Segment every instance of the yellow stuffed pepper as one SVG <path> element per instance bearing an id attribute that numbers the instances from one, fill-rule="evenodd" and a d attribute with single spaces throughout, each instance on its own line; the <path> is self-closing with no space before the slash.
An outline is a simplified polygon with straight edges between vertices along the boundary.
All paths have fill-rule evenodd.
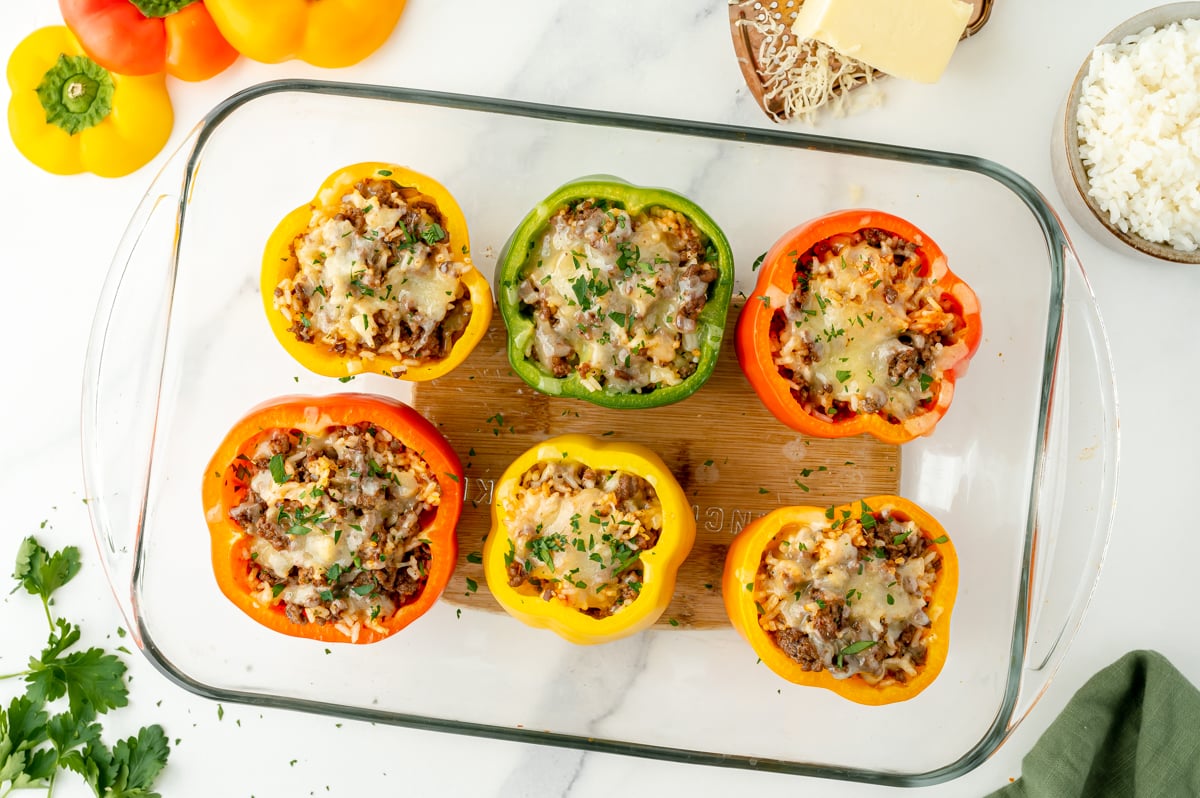
<path id="1" fill-rule="evenodd" d="M 223 36 L 237 50 L 252 59 L 271 64 L 298 58 L 316 66 L 331 68 L 350 66 L 364 59 L 384 43 L 398 22 L 406 0 L 206 0 L 205 5 Z"/>
<path id="2" fill-rule="evenodd" d="M 40 28 L 21 42 L 12 53 L 7 66 L 7 78 L 12 94 L 8 110 L 9 129 L 16 148 L 31 162 L 48 172 L 67 175 L 88 171 L 104 177 L 118 177 L 135 171 L 153 158 L 167 142 L 173 125 L 173 113 L 163 74 L 131 77 L 109 72 L 87 57 L 76 39 L 65 26 Z"/>
<path id="3" fill-rule="evenodd" d="M 483 568 L 489 589 L 507 613 L 531 626 L 550 629 L 574 644 L 592 644 L 612 641 L 640 632 L 656 622 L 672 599 L 677 571 L 695 543 L 695 524 L 691 509 L 677 481 L 659 457 L 642 445 L 604 441 L 584 435 L 564 435 L 546 441 L 518 456 L 496 483 L 492 511 L 492 525 L 483 549 Z"/>
<path id="4" fill-rule="evenodd" d="M 722 581 L 723 598 L 729 618 L 764 664 L 783 678 L 796 684 L 824 688 L 857 703 L 876 706 L 910 699 L 930 685 L 940 673 L 947 657 L 951 613 L 957 592 L 958 566 L 955 550 L 941 525 L 918 505 L 902 498 L 885 494 L 833 508 L 801 506 L 779 508 L 743 528 L 728 549 Z"/>
<path id="5" fill-rule="evenodd" d="M 313 200 L 289 213 L 272 232 L 264 251 L 260 287 L 270 327 L 284 348 L 304 366 L 321 375 L 344 378 L 368 371 L 413 381 L 425 381 L 444 375 L 463 361 L 483 337 L 491 320 L 492 300 L 487 281 L 472 264 L 465 216 L 449 191 L 433 179 L 392 163 L 366 162 L 342 168 L 324 181 Z"/>

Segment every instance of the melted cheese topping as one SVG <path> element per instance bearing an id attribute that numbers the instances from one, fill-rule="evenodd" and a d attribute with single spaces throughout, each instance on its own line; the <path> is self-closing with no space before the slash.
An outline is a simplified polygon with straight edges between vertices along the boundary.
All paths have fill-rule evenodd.
<path id="1" fill-rule="evenodd" d="M 383 355 L 414 365 L 443 356 L 470 314 L 469 294 L 461 278 L 471 267 L 450 250 L 448 235 L 426 206 L 410 206 L 390 182 L 372 181 L 342 196 L 340 206 L 315 208 L 308 229 L 292 243 L 298 269 L 293 277 L 282 280 L 275 291 L 274 305 L 292 324 L 292 331 L 301 341 L 317 341 L 340 353 L 368 359 Z"/>
<path id="2" fill-rule="evenodd" d="M 294 622 L 335 623 L 353 639 L 362 625 L 381 631 L 384 621 L 424 579 L 424 562 L 429 558 L 428 544 L 420 538 L 419 516 L 440 504 L 441 490 L 426 461 L 383 430 L 335 426 L 322 435 L 300 437 L 297 433 L 277 429 L 268 433 L 247 460 L 234 465 L 249 484 L 246 498 L 230 515 L 246 534 L 260 602 L 285 607 Z"/>
<path id="3" fill-rule="evenodd" d="M 576 461 L 538 465 L 523 476 L 521 486 L 505 500 L 504 509 L 511 521 L 510 548 L 506 561 L 513 584 L 532 584 L 546 600 L 558 600 L 575 609 L 599 616 L 614 613 L 634 600 L 640 589 L 640 552 L 653 546 L 662 528 L 662 508 L 652 487 L 643 479 L 622 472 L 596 471 Z"/>
<path id="4" fill-rule="evenodd" d="M 891 518 L 884 513 L 865 513 L 859 518 L 846 517 L 814 525 L 795 525 L 781 531 L 766 549 L 754 585 L 754 596 L 762 610 L 758 621 L 765 630 L 774 634 L 781 647 L 807 670 L 827 669 L 840 679 L 857 674 L 874 683 L 886 678 L 902 680 L 916 673 L 923 660 L 930 618 L 926 611 L 937 576 L 939 557 L 935 548 L 927 545 L 915 523 Z"/>
<path id="5" fill-rule="evenodd" d="M 620 208 L 602 208 L 589 200 L 555 214 L 541 236 L 524 272 L 519 294 L 525 310 L 533 315 L 536 333 L 527 354 L 559 377 L 577 372 L 585 386 L 594 391 L 641 392 L 680 383 L 695 370 L 700 356 L 696 318 L 704 307 L 709 284 L 716 278 L 715 258 L 690 222 L 675 212 L 657 209 L 633 217 Z"/>
<path id="6" fill-rule="evenodd" d="M 782 311 L 783 321 L 775 345 L 774 361 L 804 404 L 831 418 L 841 413 L 880 413 L 899 422 L 919 412 L 923 403 L 933 400 L 935 384 L 943 377 L 943 364 L 958 354 L 953 345 L 956 318 L 940 306 L 936 285 L 920 274 L 921 263 L 910 243 L 893 238 L 874 245 L 858 234 L 832 239 L 819 257 L 811 251 L 798 260 L 797 287 Z"/>

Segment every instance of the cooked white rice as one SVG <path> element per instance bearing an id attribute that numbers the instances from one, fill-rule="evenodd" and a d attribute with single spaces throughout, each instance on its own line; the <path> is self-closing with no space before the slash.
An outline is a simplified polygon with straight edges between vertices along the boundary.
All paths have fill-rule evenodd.
<path id="1" fill-rule="evenodd" d="M 1200 248 L 1200 20 L 1192 19 L 1126 37 L 1120 43 L 1098 46 L 1092 55 L 1089 72 L 1083 84 L 1077 120 L 1080 151 L 1090 184 L 1089 194 L 1120 230 L 1188 252 Z"/>

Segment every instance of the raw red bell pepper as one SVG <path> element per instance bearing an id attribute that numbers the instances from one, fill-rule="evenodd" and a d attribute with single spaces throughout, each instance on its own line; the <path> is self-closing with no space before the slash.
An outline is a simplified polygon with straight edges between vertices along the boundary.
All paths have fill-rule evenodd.
<path id="1" fill-rule="evenodd" d="M 850 210 L 832 213 L 796 227 L 780 238 L 765 255 L 755 290 L 739 315 L 735 341 L 740 366 L 766 407 L 783 423 L 807 435 L 832 438 L 868 433 L 886 442 L 902 443 L 931 432 L 950 406 L 957 378 L 963 375 L 981 340 L 980 304 L 974 292 L 948 268 L 946 256 L 932 239 L 908 221 L 877 210 Z"/>
<path id="2" fill-rule="evenodd" d="M 191 81 L 205 80 L 223 71 L 236 60 L 238 53 L 222 36 L 202 0 L 59 0 L 60 9 L 66 24 L 76 36 L 87 55 L 104 68 L 122 75 L 139 76 L 164 72 L 181 79 Z"/>
<path id="3" fill-rule="evenodd" d="M 373 643 L 402 629 L 432 607 L 450 579 L 457 556 L 456 528 L 463 502 L 463 471 L 458 456 L 434 426 L 411 407 L 394 400 L 363 394 L 337 394 L 324 397 L 289 396 L 261 404 L 236 423 L 219 445 L 204 475 L 202 494 L 217 584 L 226 597 L 253 620 L 280 633 L 330 642 Z M 415 491 L 424 499 L 416 527 L 399 532 L 360 508 L 371 497 L 383 494 L 394 506 Z M 282 454 L 290 439 L 299 451 L 313 439 L 339 435 L 336 463 L 325 451 Z M 304 578 L 280 577 L 270 564 L 276 550 L 304 571 Z M 339 599 L 345 607 L 377 607 L 367 619 L 331 615 L 330 609 Z M 406 471 L 390 470 L 388 456 L 413 457 L 414 466 Z M 301 617 L 302 598 L 290 601 L 302 589 L 308 592 L 313 615 Z M 345 439 L 370 436 L 364 455 Z M 402 568 L 420 571 L 419 578 L 397 578 Z M 252 488 L 252 483 L 275 495 L 270 500 Z"/>

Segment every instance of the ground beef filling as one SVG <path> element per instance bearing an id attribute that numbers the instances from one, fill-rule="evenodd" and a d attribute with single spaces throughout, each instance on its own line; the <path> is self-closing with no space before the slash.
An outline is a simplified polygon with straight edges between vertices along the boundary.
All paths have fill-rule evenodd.
<path id="1" fill-rule="evenodd" d="M 405 189 L 392 180 L 370 179 L 359 182 L 336 206 L 315 209 L 308 229 L 291 243 L 297 266 L 296 275 L 281 281 L 274 291 L 274 305 L 290 322 L 289 332 L 300 342 L 320 344 L 336 354 L 367 361 L 383 355 L 412 365 L 444 358 L 467 325 L 471 312 L 469 292 L 461 278 L 471 268 L 461 254 L 452 250 L 443 214 L 433 203 L 412 189 Z"/>
<path id="2" fill-rule="evenodd" d="M 784 307 L 776 310 L 771 323 L 772 356 L 781 376 L 791 384 L 793 398 L 809 412 L 832 420 L 877 412 L 897 424 L 932 402 L 946 362 L 957 342 L 961 321 L 928 274 L 928 268 L 918 251 L 918 244 L 880 229 L 868 228 L 820 241 L 796 260 L 795 286 Z"/>
<path id="3" fill-rule="evenodd" d="M 831 520 L 829 526 L 787 528 L 767 547 L 754 583 L 754 597 L 760 608 L 759 623 L 780 649 L 806 671 L 826 670 L 839 679 L 857 675 L 874 684 L 905 683 L 924 665 L 930 640 L 930 600 L 942 563 L 937 550 L 911 521 L 881 513 L 863 513 L 859 518 L 847 517 Z"/>
<path id="4" fill-rule="evenodd" d="M 428 543 L 421 538 L 421 516 L 440 504 L 441 490 L 426 461 L 385 430 L 369 425 L 331 426 L 318 436 L 294 430 L 270 430 L 250 453 L 239 458 L 234 467 L 236 477 L 248 486 L 243 501 L 231 511 L 231 518 L 248 537 L 251 580 L 261 601 L 279 607 L 293 623 L 338 624 L 353 640 L 363 626 L 383 631 L 382 624 L 399 608 L 412 601 L 425 586 L 431 553 Z"/>
<path id="5" fill-rule="evenodd" d="M 510 521 L 508 550 L 505 557 L 510 586 L 537 594 L 547 601 L 560 601 L 590 616 L 600 618 L 612 615 L 636 600 L 643 584 L 640 554 L 656 545 L 662 529 L 662 506 L 652 485 L 641 477 L 626 472 L 595 469 L 570 460 L 536 465 L 521 476 L 519 485 L 503 502 Z"/>
<path id="6" fill-rule="evenodd" d="M 696 371 L 700 358 L 698 320 L 718 275 L 716 250 L 686 217 L 670 209 L 655 207 L 634 215 L 603 200 L 585 199 L 561 208 L 551 217 L 529 256 L 518 287 L 522 313 L 532 320 L 536 331 L 527 354 L 557 378 L 577 374 L 589 389 L 638 393 L 681 382 Z"/>

